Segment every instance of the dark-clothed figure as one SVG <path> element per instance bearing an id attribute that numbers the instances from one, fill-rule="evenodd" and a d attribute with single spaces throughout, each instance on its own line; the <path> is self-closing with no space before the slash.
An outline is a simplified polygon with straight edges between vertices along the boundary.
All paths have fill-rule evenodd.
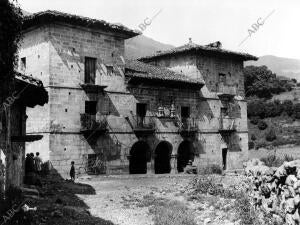
<path id="1" fill-rule="evenodd" d="M 72 181 L 76 180 L 75 179 L 75 170 L 74 161 L 71 162 L 70 176 Z"/>
<path id="2" fill-rule="evenodd" d="M 42 169 L 42 161 L 40 157 L 39 156 L 39 152 L 36 152 L 36 156 L 34 158 L 35 169 L 38 174 L 40 174 Z"/>

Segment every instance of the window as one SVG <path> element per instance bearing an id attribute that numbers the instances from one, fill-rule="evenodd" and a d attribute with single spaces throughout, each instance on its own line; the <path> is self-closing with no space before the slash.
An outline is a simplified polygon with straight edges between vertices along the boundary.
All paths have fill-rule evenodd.
<path id="1" fill-rule="evenodd" d="M 24 72 L 26 69 L 26 57 L 22 57 L 21 60 L 20 66 L 20 70 Z"/>
<path id="2" fill-rule="evenodd" d="M 91 115 L 96 115 L 97 109 L 97 102 L 95 101 L 86 101 L 85 104 L 85 113 Z"/>
<path id="3" fill-rule="evenodd" d="M 190 107 L 182 106 L 181 109 L 181 118 L 189 118 L 190 116 Z"/>
<path id="4" fill-rule="evenodd" d="M 226 75 L 222 73 L 219 73 L 219 82 L 226 83 Z"/>
<path id="5" fill-rule="evenodd" d="M 107 75 L 111 76 L 113 73 L 113 66 L 110 66 L 106 65 Z"/>
<path id="6" fill-rule="evenodd" d="M 222 107 L 221 110 L 221 117 L 228 116 L 229 116 L 229 111 L 227 107 Z"/>
<path id="7" fill-rule="evenodd" d="M 147 108 L 147 104 L 143 103 L 137 103 L 136 108 L 136 112 L 138 117 L 145 117 L 146 115 Z"/>
<path id="8" fill-rule="evenodd" d="M 95 58 L 85 57 L 85 83 L 90 84 L 95 84 L 96 68 L 96 63 L 97 59 Z"/>

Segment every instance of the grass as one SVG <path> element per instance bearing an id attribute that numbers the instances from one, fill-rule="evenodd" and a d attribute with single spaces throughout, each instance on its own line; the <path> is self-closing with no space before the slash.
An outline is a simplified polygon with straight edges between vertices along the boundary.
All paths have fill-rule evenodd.
<path id="1" fill-rule="evenodd" d="M 222 174 L 223 170 L 222 170 L 221 166 L 220 166 L 216 164 L 210 164 L 208 165 L 207 165 L 204 167 L 200 169 L 199 174 L 205 175 L 216 174 Z"/>
<path id="2" fill-rule="evenodd" d="M 189 210 L 184 204 L 178 201 L 171 201 L 167 200 L 163 202 L 159 202 L 159 204 L 156 204 L 149 209 L 150 213 L 154 215 L 154 225 L 196 225 L 196 222 L 195 222 L 191 212 Z"/>
<path id="3" fill-rule="evenodd" d="M 276 154 L 272 154 L 265 157 L 262 157 L 260 160 L 265 163 L 266 166 L 273 167 L 278 167 L 282 165 L 285 161 L 291 161 L 295 160 L 292 156 L 285 154 L 284 157 L 281 158 L 281 157 L 274 155 Z"/>

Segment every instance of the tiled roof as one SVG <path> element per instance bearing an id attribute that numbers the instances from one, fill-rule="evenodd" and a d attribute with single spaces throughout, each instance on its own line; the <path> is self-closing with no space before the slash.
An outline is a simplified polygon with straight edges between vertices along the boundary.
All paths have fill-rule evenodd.
<path id="1" fill-rule="evenodd" d="M 252 55 L 246 53 L 236 52 L 224 49 L 223 49 L 212 44 L 206 45 L 200 45 L 193 43 L 189 43 L 182 46 L 174 48 L 164 51 L 159 51 L 152 55 L 146 56 L 139 59 L 139 60 L 146 61 L 156 58 L 169 55 L 175 55 L 179 53 L 194 52 L 201 52 L 205 54 L 220 55 L 242 59 L 243 61 L 250 60 L 257 60 L 258 58 Z M 221 44 L 220 42 L 217 43 Z"/>
<path id="2" fill-rule="evenodd" d="M 126 35 L 128 39 L 129 38 L 139 35 L 140 33 L 139 31 L 135 31 L 128 28 L 121 24 L 117 24 L 109 23 L 103 20 L 94 19 L 86 17 L 70 14 L 52 10 L 46 10 L 48 11 L 44 11 L 32 14 L 25 16 L 23 25 L 23 29 L 26 29 L 33 26 L 56 22 L 67 23 L 74 25 L 83 26 L 88 28 L 101 29 L 113 31 L 122 33 Z"/>
<path id="3" fill-rule="evenodd" d="M 15 72 L 15 77 L 16 79 L 27 83 L 30 84 L 34 85 L 38 87 L 43 87 L 43 84 L 41 80 L 37 79 L 27 75 L 25 75 L 19 72 Z"/>
<path id="4" fill-rule="evenodd" d="M 186 83 L 198 85 L 204 85 L 204 81 L 199 81 L 188 77 L 183 74 L 175 72 L 166 68 L 155 66 L 148 64 L 135 60 L 128 60 L 127 59 L 125 69 L 126 67 L 126 71 L 125 76 L 129 77 L 152 80 L 161 81 L 173 82 Z"/>

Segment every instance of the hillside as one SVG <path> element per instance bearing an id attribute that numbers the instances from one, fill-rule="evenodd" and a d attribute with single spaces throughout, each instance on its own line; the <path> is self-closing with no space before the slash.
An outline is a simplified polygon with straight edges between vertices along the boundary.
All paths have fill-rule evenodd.
<path id="1" fill-rule="evenodd" d="M 283 77 L 293 78 L 297 79 L 298 83 L 300 80 L 300 60 L 273 56 L 271 55 L 264 55 L 266 56 L 261 56 L 258 61 L 251 61 L 245 62 L 245 66 L 250 65 L 258 66 L 265 65 L 275 73 L 279 76 L 285 76 Z"/>
<path id="2" fill-rule="evenodd" d="M 139 35 L 139 36 L 129 39 L 125 41 L 125 57 L 129 59 L 135 59 L 143 56 L 150 55 L 154 53 L 159 50 L 166 50 L 174 47 L 174 46 L 162 43 L 154 40 L 143 35 Z"/>

